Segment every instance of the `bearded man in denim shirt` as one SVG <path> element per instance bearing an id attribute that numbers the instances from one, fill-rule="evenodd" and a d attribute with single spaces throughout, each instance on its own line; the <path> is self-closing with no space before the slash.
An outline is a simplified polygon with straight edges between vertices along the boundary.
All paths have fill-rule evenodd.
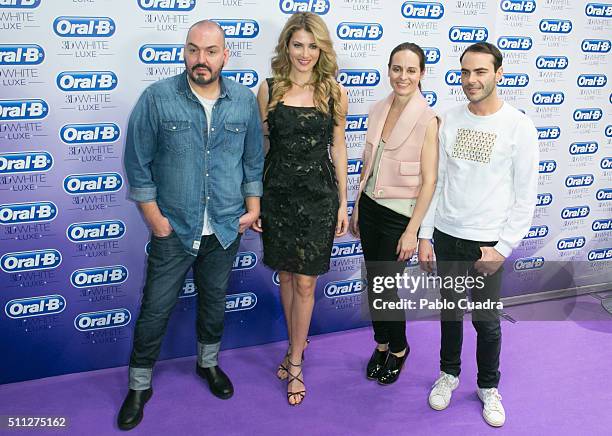
<path id="1" fill-rule="evenodd" d="M 223 30 L 217 23 L 206 20 L 194 24 L 188 32 L 184 53 L 186 72 L 153 84 L 144 91 L 133 110 L 129 122 L 124 160 L 130 187 L 129 198 L 137 202 L 152 233 L 151 245 L 140 313 L 135 327 L 133 348 L 129 369 L 129 391 L 118 416 L 118 426 L 125 430 L 133 428 L 141 421 L 145 404 L 151 396 L 152 369 L 159 354 L 167 323 L 183 285 L 187 271 L 193 266 L 195 284 L 198 291 L 197 329 L 198 346 L 197 374 L 207 381 L 213 394 L 225 400 L 233 395 L 233 387 L 227 375 L 219 368 L 217 360 L 223 329 L 226 291 L 234 258 L 239 247 L 241 234 L 259 218 L 263 165 L 263 138 L 259 113 L 254 95 L 248 88 L 220 75 L 228 57 Z"/>

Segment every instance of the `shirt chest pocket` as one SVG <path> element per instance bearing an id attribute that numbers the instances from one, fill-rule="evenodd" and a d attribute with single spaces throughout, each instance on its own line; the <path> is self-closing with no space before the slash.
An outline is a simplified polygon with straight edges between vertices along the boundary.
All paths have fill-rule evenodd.
<path id="1" fill-rule="evenodd" d="M 186 151 L 192 147 L 191 127 L 189 121 L 162 121 L 160 132 L 160 142 L 165 149 L 170 152 L 179 155 L 183 155 Z"/>
<path id="2" fill-rule="evenodd" d="M 236 152 L 242 152 L 244 146 L 244 142 L 246 134 L 246 123 L 239 123 L 241 122 L 234 123 L 226 122 L 224 125 L 224 137 L 223 141 L 224 145 L 224 149 L 233 153 Z"/>

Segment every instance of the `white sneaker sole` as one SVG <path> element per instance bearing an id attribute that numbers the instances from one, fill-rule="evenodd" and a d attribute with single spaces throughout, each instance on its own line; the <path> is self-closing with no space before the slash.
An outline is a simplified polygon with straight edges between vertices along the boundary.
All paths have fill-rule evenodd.
<path id="1" fill-rule="evenodd" d="M 446 405 L 438 406 L 434 405 L 430 400 L 428 402 L 430 406 L 433 410 L 440 411 L 445 410 L 450 404 L 450 400 L 449 403 Z"/>

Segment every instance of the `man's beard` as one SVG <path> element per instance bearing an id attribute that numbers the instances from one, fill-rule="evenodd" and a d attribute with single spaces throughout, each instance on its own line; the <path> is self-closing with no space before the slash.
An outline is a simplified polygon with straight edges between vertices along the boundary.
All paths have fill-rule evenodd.
<path id="1" fill-rule="evenodd" d="M 204 86 L 212 83 L 218 80 L 219 76 L 221 72 L 222 68 L 215 72 L 214 72 L 208 67 L 202 64 L 195 64 L 191 69 L 189 74 L 194 83 Z M 203 68 L 207 70 L 210 74 L 210 78 L 206 79 L 203 75 L 196 74 L 195 71 L 198 68 Z"/>

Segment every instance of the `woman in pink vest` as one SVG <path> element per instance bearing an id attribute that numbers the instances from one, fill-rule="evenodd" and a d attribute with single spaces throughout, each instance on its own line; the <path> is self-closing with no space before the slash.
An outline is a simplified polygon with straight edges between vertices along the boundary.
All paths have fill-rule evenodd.
<path id="1" fill-rule="evenodd" d="M 396 381 L 410 350 L 405 333 L 405 313 L 400 310 L 375 310 L 374 300 L 398 301 L 397 289 L 388 289 L 381 293 L 373 292 L 374 277 L 384 275 L 391 269 L 401 271 L 393 264 L 384 264 L 382 271 L 378 267 L 382 264 L 367 264 L 379 261 L 405 261 L 411 258 L 417 247 L 417 233 L 434 193 L 437 173 L 438 147 L 438 119 L 421 93 L 420 81 L 424 75 L 425 57 L 423 50 L 414 43 L 402 43 L 392 50 L 388 65 L 388 76 L 393 92 L 370 109 L 364 154 L 364 169 L 361 175 L 360 190 L 349 229 L 356 236 L 360 236 L 368 274 L 368 297 L 376 347 L 367 365 L 366 376 L 384 386 Z"/>

